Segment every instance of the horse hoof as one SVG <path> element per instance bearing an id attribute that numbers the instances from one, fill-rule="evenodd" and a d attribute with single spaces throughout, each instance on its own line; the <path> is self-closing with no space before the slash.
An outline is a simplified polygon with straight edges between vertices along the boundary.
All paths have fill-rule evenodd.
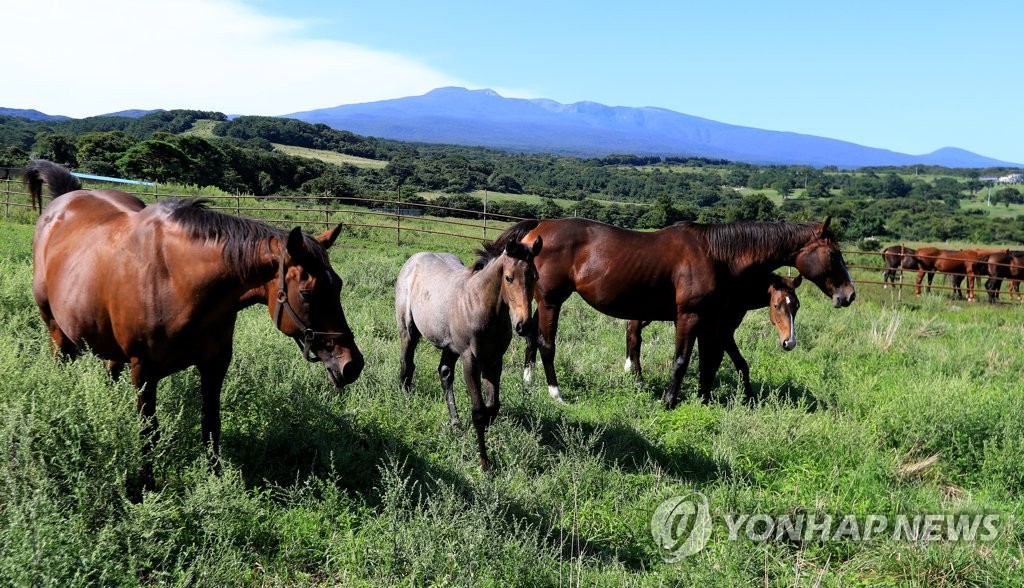
<path id="1" fill-rule="evenodd" d="M 523 375 L 523 380 L 526 385 L 532 384 L 533 380 L 532 371 L 532 367 L 529 366 L 524 368 Z"/>
<path id="2" fill-rule="evenodd" d="M 490 462 L 486 458 L 480 457 L 479 463 L 481 470 L 485 472 L 490 472 L 494 470 Z"/>
<path id="3" fill-rule="evenodd" d="M 461 430 L 461 424 L 458 418 L 454 419 L 451 419 L 450 424 L 453 430 L 457 431 Z"/>
<path id="4" fill-rule="evenodd" d="M 558 387 L 559 386 L 550 386 L 549 384 L 548 388 L 549 396 L 557 402 L 561 404 L 565 403 L 563 398 Z"/>

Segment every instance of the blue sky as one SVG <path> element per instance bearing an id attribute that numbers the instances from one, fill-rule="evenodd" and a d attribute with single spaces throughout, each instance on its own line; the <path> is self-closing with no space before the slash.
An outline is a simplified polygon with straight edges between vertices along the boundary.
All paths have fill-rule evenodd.
<path id="1" fill-rule="evenodd" d="M 543 97 L 566 103 L 587 100 L 618 106 L 656 106 L 727 123 L 817 135 L 919 155 L 948 145 L 1024 164 L 1024 74 L 1022 70 L 1024 3 L 1007 1 L 771 2 L 675 2 L 641 3 L 590 1 L 443 2 L 262 0 L 38 0 L 5 7 L 5 23 L 30 22 L 26 27 L 7 26 L 0 40 L 2 54 L 26 56 L 7 68 L 0 92 L 0 106 L 38 109 L 48 113 L 84 116 L 131 108 L 199 108 L 235 114 L 276 114 L 419 94 L 444 84 L 492 89 L 511 97 Z"/>

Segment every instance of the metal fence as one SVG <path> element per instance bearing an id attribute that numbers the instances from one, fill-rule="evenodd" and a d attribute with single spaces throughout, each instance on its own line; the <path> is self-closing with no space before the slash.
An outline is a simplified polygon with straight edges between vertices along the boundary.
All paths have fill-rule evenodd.
<path id="1" fill-rule="evenodd" d="M 386 239 L 393 232 L 395 243 L 401 244 L 403 235 L 429 234 L 473 241 L 492 239 L 505 229 L 523 218 L 475 210 L 440 206 L 428 203 L 358 197 L 341 197 L 324 194 L 316 196 L 275 195 L 263 197 L 214 195 L 201 197 L 210 201 L 209 209 L 260 220 L 274 225 L 288 228 L 299 224 L 308 229 L 332 226 L 342 221 L 348 227 L 376 231 L 375 238 Z M 892 286 L 896 300 L 903 301 L 903 288 L 911 286 L 905 277 L 908 272 L 916 284 L 919 272 L 896 268 L 897 278 L 891 285 L 876 277 L 886 268 L 880 251 L 844 250 L 854 284 Z M 0 194 L 5 218 L 30 222 L 36 214 L 32 209 L 28 193 L 14 174 L 0 174 Z M 146 191 L 130 192 L 145 202 L 151 203 L 159 199 L 196 197 L 161 192 L 155 183 Z M 989 292 L 983 285 L 988 276 L 965 272 L 935 272 L 943 276 L 975 279 L 974 292 L 978 295 Z M 930 289 L 954 292 L 961 289 L 950 284 L 934 283 Z M 1002 296 L 1001 302 L 1012 301 L 1011 296 Z"/>

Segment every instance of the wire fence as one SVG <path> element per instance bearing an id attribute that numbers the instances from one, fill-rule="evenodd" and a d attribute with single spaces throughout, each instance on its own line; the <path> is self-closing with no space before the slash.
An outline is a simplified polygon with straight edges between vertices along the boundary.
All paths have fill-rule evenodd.
<path id="1" fill-rule="evenodd" d="M 307 229 L 333 226 L 342 221 L 346 227 L 373 231 L 368 237 L 387 241 L 391 233 L 397 245 L 402 245 L 403 233 L 406 238 L 420 234 L 441 236 L 474 241 L 493 239 L 510 226 L 524 218 L 476 210 L 440 206 L 429 203 L 323 194 L 314 196 L 277 195 L 262 197 L 235 195 L 203 195 L 209 202 L 209 209 L 258 220 L 285 228 L 300 225 Z M 843 250 L 855 284 L 893 287 L 896 300 L 903 301 L 903 287 L 925 290 L 949 291 L 955 296 L 962 292 L 969 292 L 967 285 L 958 282 L 975 282 L 969 289 L 977 296 L 983 293 L 990 299 L 1001 302 L 1020 302 L 1019 283 L 1024 277 L 1024 254 L 1019 261 L 984 263 L 997 269 L 998 289 L 986 287 L 985 283 L 991 276 L 972 267 L 959 271 L 935 271 L 886 266 L 881 251 Z M 29 195 L 15 173 L 0 171 L 0 193 L 5 219 L 33 223 L 37 213 L 33 210 Z M 146 191 L 129 192 L 148 204 L 162 199 L 197 197 L 162 192 L 155 183 Z M 901 259 L 930 260 L 950 257 L 948 253 L 932 255 L 915 253 L 894 254 Z M 935 273 L 948 278 L 953 284 L 936 283 L 928 284 L 927 273 Z M 874 278 L 888 270 L 893 272 L 891 280 Z M 1007 297 L 999 296 L 1004 281 L 1009 284 Z"/>

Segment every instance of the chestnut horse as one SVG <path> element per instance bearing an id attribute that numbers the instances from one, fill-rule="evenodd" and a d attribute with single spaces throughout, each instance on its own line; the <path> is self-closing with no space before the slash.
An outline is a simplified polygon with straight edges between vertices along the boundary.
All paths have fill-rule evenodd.
<path id="1" fill-rule="evenodd" d="M 675 362 L 670 384 L 663 397 L 666 407 L 674 409 L 701 321 L 712 320 L 729 307 L 745 280 L 785 265 L 794 266 L 832 299 L 835 307 L 847 306 L 854 300 L 855 290 L 827 217 L 822 223 L 732 223 L 717 225 L 681 223 L 653 232 L 637 232 L 586 219 L 532 220 L 519 222 L 501 235 L 497 241 L 520 240 L 527 245 L 542 237 L 545 249 L 534 259 L 539 275 L 536 292 L 538 335 L 529 338 L 524 376 L 528 382 L 539 345 L 550 396 L 562 400 L 554 368 L 555 339 L 561 306 L 574 291 L 598 311 L 621 319 L 675 321 L 676 330 Z"/>
<path id="2" fill-rule="evenodd" d="M 882 271 L 883 283 L 883 288 L 887 288 L 890 283 L 895 286 L 897 276 L 901 274 L 900 269 L 914 270 L 918 267 L 914 255 L 916 250 L 900 245 L 893 245 L 883 250 L 882 254 L 885 269 Z"/>
<path id="3" fill-rule="evenodd" d="M 927 290 L 929 294 L 935 272 L 950 274 L 953 290 L 953 296 L 961 299 L 965 298 L 961 285 L 966 277 L 967 285 L 967 301 L 974 301 L 975 264 L 982 255 L 998 252 L 1000 250 L 979 250 L 975 249 L 961 250 L 944 250 L 933 247 L 925 247 L 917 250 L 914 256 L 918 266 L 918 274 L 915 285 L 915 295 L 921 296 L 921 284 L 926 274 L 928 278 Z"/>
<path id="4" fill-rule="evenodd" d="M 1009 298 L 1013 301 L 1014 295 L 1020 301 L 1023 297 L 1020 291 L 1020 283 L 1024 278 L 1024 252 L 1014 251 L 1011 254 L 1011 258 L 1009 274 L 1010 283 L 1008 289 Z"/>
<path id="5" fill-rule="evenodd" d="M 504 355 L 511 341 L 513 328 L 518 335 L 526 335 L 530 330 L 532 294 L 537 275 L 532 259 L 543 248 L 540 238 L 530 247 L 511 241 L 499 246 L 487 242 L 471 270 L 453 254 L 417 253 L 410 257 L 400 270 L 395 289 L 395 311 L 400 337 L 401 353 L 400 380 L 405 390 L 411 388 L 414 371 L 414 353 L 420 337 L 424 337 L 442 351 L 438 371 L 444 391 L 452 426 L 459 425 L 453 389 L 455 363 L 461 357 L 477 437 L 480 467 L 490 469 L 485 442 L 485 429 L 496 419 L 500 405 L 499 387 Z M 481 375 L 487 392 L 486 401 L 481 394 Z"/>
<path id="6" fill-rule="evenodd" d="M 148 206 L 131 194 L 112 190 L 82 190 L 79 181 L 61 166 L 42 160 L 31 163 L 24 178 L 31 192 L 38 197 L 45 182 L 54 198 L 37 222 L 33 242 L 33 294 L 56 351 L 70 358 L 87 348 L 103 359 L 115 377 L 128 365 L 133 385 L 139 390 L 137 409 L 146 422 L 143 431 L 147 459 L 140 477 L 144 488 L 153 489 L 152 463 L 147 457 L 158 435 L 154 408 L 159 379 L 194 365 L 201 375 L 203 440 L 217 457 L 220 437 L 220 391 L 232 354 L 232 340 L 237 313 L 251 304 L 267 304 L 277 329 L 296 340 L 306 360 L 323 362 L 331 382 L 339 387 L 358 379 L 364 363 L 340 305 L 341 280 L 331 267 L 326 251 L 338 237 L 340 225 L 315 238 L 303 235 L 298 226 L 290 232 L 205 209 L 201 200 L 167 201 Z"/>
<path id="7" fill-rule="evenodd" d="M 981 254 L 973 264 L 973 271 L 976 276 L 988 276 L 985 286 L 988 302 L 993 303 L 998 300 L 1002 282 L 1010 278 L 1012 255 L 1009 249 L 1001 251 Z"/>
<path id="8" fill-rule="evenodd" d="M 776 328 L 783 351 L 792 351 L 797 345 L 795 320 L 800 304 L 795 291 L 802 281 L 801 275 L 789 279 L 770 272 L 766 278 L 755 279 L 731 302 L 734 306 L 724 309 L 720 317 L 701 326 L 697 338 L 699 349 L 699 394 L 705 401 L 709 400 L 714 378 L 723 359 L 723 353 L 728 353 L 735 366 L 740 373 L 746 398 L 753 398 L 753 391 L 749 376 L 749 366 L 741 354 L 735 341 L 734 334 L 748 311 L 766 307 L 769 309 L 769 320 Z M 624 368 L 627 372 L 632 371 L 638 380 L 642 379 L 640 356 L 642 339 L 641 332 L 651 321 L 628 321 L 626 334 L 627 354 Z"/>

